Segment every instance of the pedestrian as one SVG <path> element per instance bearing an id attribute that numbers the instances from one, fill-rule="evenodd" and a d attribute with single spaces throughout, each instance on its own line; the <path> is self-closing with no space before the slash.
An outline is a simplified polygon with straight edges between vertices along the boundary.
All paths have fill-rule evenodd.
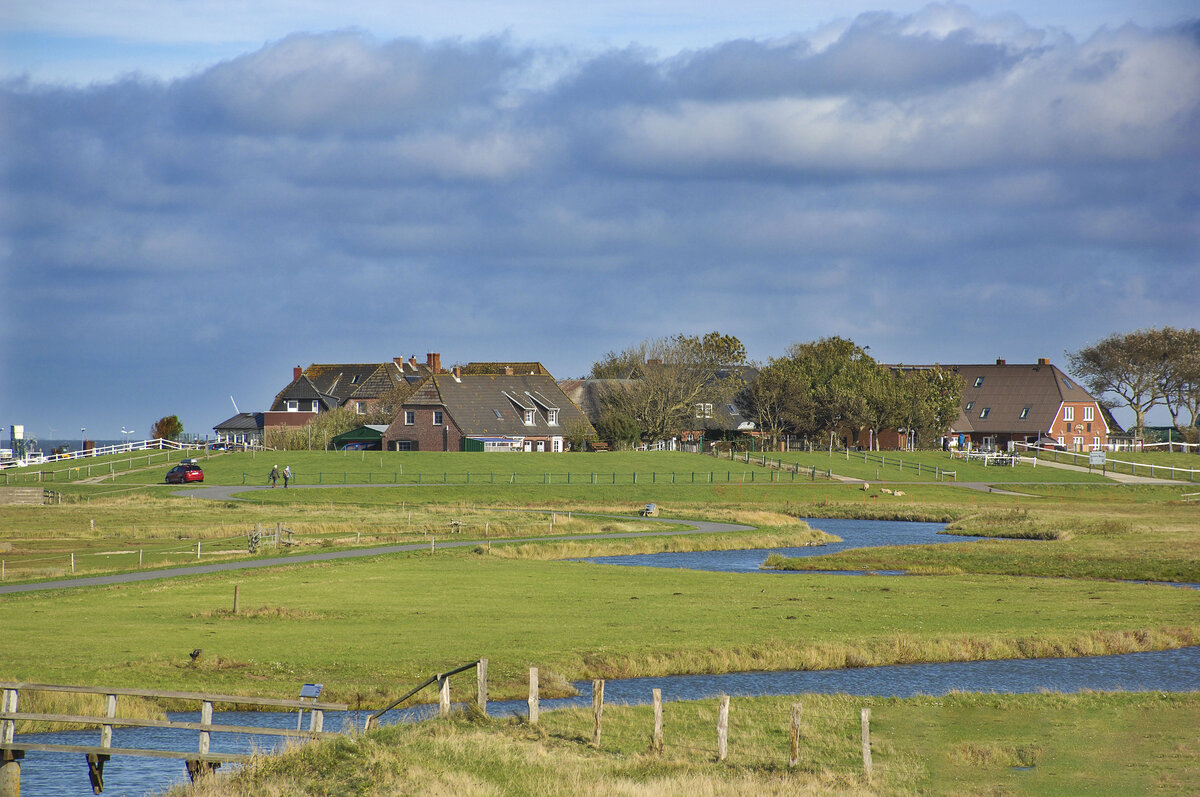
<path id="1" fill-rule="evenodd" d="M 283 473 L 284 487 L 287 488 L 289 481 L 292 477 L 292 474 L 290 470 L 290 466 L 285 466 Z"/>
<path id="2" fill-rule="evenodd" d="M 274 465 L 272 469 L 269 474 L 268 479 L 272 488 L 274 488 L 279 475 L 279 470 L 277 465 Z"/>

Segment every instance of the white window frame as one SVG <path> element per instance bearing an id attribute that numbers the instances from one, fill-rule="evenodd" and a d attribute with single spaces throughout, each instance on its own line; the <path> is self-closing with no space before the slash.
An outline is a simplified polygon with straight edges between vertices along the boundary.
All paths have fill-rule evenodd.
<path id="1" fill-rule="evenodd" d="M 299 411 L 299 404 L 298 400 L 287 400 L 286 405 L 286 410 L 289 412 L 295 412 Z"/>
<path id="2" fill-rule="evenodd" d="M 1094 421 L 1094 408 L 1090 406 L 1085 406 L 1083 409 L 1083 420 L 1086 422 Z"/>
<path id="3" fill-rule="evenodd" d="M 1093 450 L 1100 450 L 1100 439 L 1097 435 L 1092 438 L 1092 444 Z"/>
<path id="4" fill-rule="evenodd" d="M 310 411 L 315 413 L 318 412 L 318 400 L 313 400 L 310 405 L 311 407 Z"/>
<path id="5" fill-rule="evenodd" d="M 562 438 L 557 436 L 552 438 L 552 452 L 560 452 L 563 450 L 562 443 Z"/>
<path id="6" fill-rule="evenodd" d="M 1030 407 L 1023 407 L 1020 414 L 1020 419 L 1024 419 L 1028 417 L 1031 409 Z"/>
<path id="7" fill-rule="evenodd" d="M 356 413 L 361 415 L 366 414 L 366 403 L 362 401 L 358 401 L 356 404 Z"/>
<path id="8" fill-rule="evenodd" d="M 558 409 L 549 409 L 547 412 L 547 423 L 552 426 L 558 425 Z"/>
<path id="9" fill-rule="evenodd" d="M 980 376 L 975 381 L 973 385 L 974 388 L 980 388 L 984 382 L 985 378 L 986 377 Z"/>
<path id="10" fill-rule="evenodd" d="M 526 408 L 523 411 L 523 421 L 525 425 L 530 426 L 534 425 L 535 415 L 535 410 Z"/>
<path id="11" fill-rule="evenodd" d="M 1083 443 L 1083 437 L 1077 436 L 1073 437 L 1073 441 L 1072 448 L 1077 451 L 1082 449 Z"/>
<path id="12" fill-rule="evenodd" d="M 1070 422 L 1074 420 L 1074 406 L 1064 406 L 1063 411 L 1063 420 L 1066 422 Z"/>
<path id="13" fill-rule="evenodd" d="M 434 410 L 432 413 L 432 421 L 434 426 L 440 426 L 444 424 L 444 414 L 442 410 Z"/>
<path id="14" fill-rule="evenodd" d="M 404 425 L 411 426 L 415 424 L 415 411 L 411 410 L 404 410 Z"/>
<path id="15" fill-rule="evenodd" d="M 981 411 L 979 417 L 982 419 L 987 418 L 990 414 L 991 407 L 984 407 Z"/>

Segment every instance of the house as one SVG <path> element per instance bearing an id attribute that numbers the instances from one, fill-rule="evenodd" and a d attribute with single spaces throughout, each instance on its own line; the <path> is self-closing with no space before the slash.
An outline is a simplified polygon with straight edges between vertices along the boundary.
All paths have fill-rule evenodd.
<path id="1" fill-rule="evenodd" d="M 757 429 L 753 420 L 741 412 L 732 398 L 742 386 L 749 384 L 757 377 L 758 369 L 751 366 L 730 366 L 719 369 L 708 384 L 709 394 L 702 396 L 704 400 L 696 403 L 693 428 L 681 433 L 680 437 L 684 442 L 691 441 L 721 439 L 727 440 L 747 434 L 755 434 Z"/>
<path id="2" fill-rule="evenodd" d="M 957 374 L 964 383 L 959 416 L 944 441 L 945 446 L 1012 450 L 1016 443 L 1045 444 L 1051 441 L 1070 450 L 1102 450 L 1110 444 L 1109 435 L 1121 431 L 1096 399 L 1085 388 L 1043 357 L 1033 364 L 1009 364 L 1001 358 L 993 364 L 940 366 Z"/>
<path id="3" fill-rule="evenodd" d="M 319 414 L 340 407 L 347 407 L 360 414 L 367 414 L 384 398 L 395 394 L 396 390 L 414 388 L 432 373 L 441 372 L 440 353 L 428 353 L 424 364 L 419 364 L 413 355 L 407 361 L 400 357 L 384 363 L 311 364 L 308 368 L 294 367 L 292 381 L 277 394 L 270 408 L 264 415 L 264 427 L 269 428 L 284 426 L 302 426 Z"/>
<path id="4" fill-rule="evenodd" d="M 264 412 L 240 412 L 213 427 L 216 436 L 215 443 L 229 445 L 261 445 L 264 428 Z"/>
<path id="5" fill-rule="evenodd" d="M 460 367 L 447 374 L 432 374 L 402 405 L 401 412 L 383 434 L 383 445 L 389 450 L 456 451 L 531 451 L 558 452 L 566 450 L 566 435 L 575 429 L 595 434 L 583 413 L 563 392 L 540 364 L 526 373 L 508 373 L 503 369 L 479 369 L 486 372 L 469 373 Z"/>

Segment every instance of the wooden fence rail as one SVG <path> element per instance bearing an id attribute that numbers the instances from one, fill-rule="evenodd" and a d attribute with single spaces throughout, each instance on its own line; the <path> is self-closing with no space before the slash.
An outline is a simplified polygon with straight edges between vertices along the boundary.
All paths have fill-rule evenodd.
<path id="1" fill-rule="evenodd" d="M 341 735 L 323 731 L 324 711 L 347 711 L 346 704 L 233 695 L 107 687 L 76 686 L 0 681 L 0 797 L 20 797 L 20 762 L 28 751 L 78 753 L 85 755 L 94 794 L 102 793 L 104 764 L 114 755 L 123 755 L 183 759 L 192 779 L 213 771 L 224 762 L 244 762 L 251 758 L 249 754 L 213 753 L 209 748 L 212 733 L 233 733 L 321 739 Z M 307 710 L 312 714 L 308 730 L 212 724 L 213 704 L 223 704 Z M 104 716 L 19 712 L 19 697 L 21 692 L 57 692 L 104 695 Z M 200 732 L 196 750 L 160 750 L 112 747 L 113 729 L 118 727 L 145 727 Z M 197 722 L 119 717 L 117 713 L 117 696 L 132 696 L 199 702 L 202 720 Z M 15 739 L 15 726 L 19 720 L 94 725 L 100 728 L 98 745 L 48 744 Z"/>

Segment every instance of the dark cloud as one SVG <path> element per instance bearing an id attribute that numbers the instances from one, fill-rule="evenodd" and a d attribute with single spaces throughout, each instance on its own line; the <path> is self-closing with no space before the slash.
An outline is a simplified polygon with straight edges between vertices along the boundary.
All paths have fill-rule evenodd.
<path id="1" fill-rule="evenodd" d="M 522 46 L 510 40 L 377 42 L 358 32 L 294 36 L 170 83 L 133 78 L 73 89 L 12 80 L 0 86 L 3 250 L 5 380 L 0 404 L 15 423 L 50 426 L 137 426 L 174 411 L 198 432 L 227 416 L 231 391 L 244 409 L 264 406 L 297 364 L 441 352 L 446 359 L 539 359 L 564 376 L 582 374 L 597 355 L 647 336 L 721 329 L 741 336 L 756 357 L 775 356 L 791 341 L 839 333 L 860 339 L 882 358 L 902 361 L 1053 357 L 1115 330 L 1163 323 L 1196 324 L 1200 198 L 1193 183 L 1200 164 L 1200 48 L 1194 23 L 1163 30 L 1105 29 L 1083 42 L 973 17 L 960 6 L 933 6 L 913 16 L 864 15 L 831 39 L 737 40 L 663 59 L 638 47 L 580 56 Z"/>

